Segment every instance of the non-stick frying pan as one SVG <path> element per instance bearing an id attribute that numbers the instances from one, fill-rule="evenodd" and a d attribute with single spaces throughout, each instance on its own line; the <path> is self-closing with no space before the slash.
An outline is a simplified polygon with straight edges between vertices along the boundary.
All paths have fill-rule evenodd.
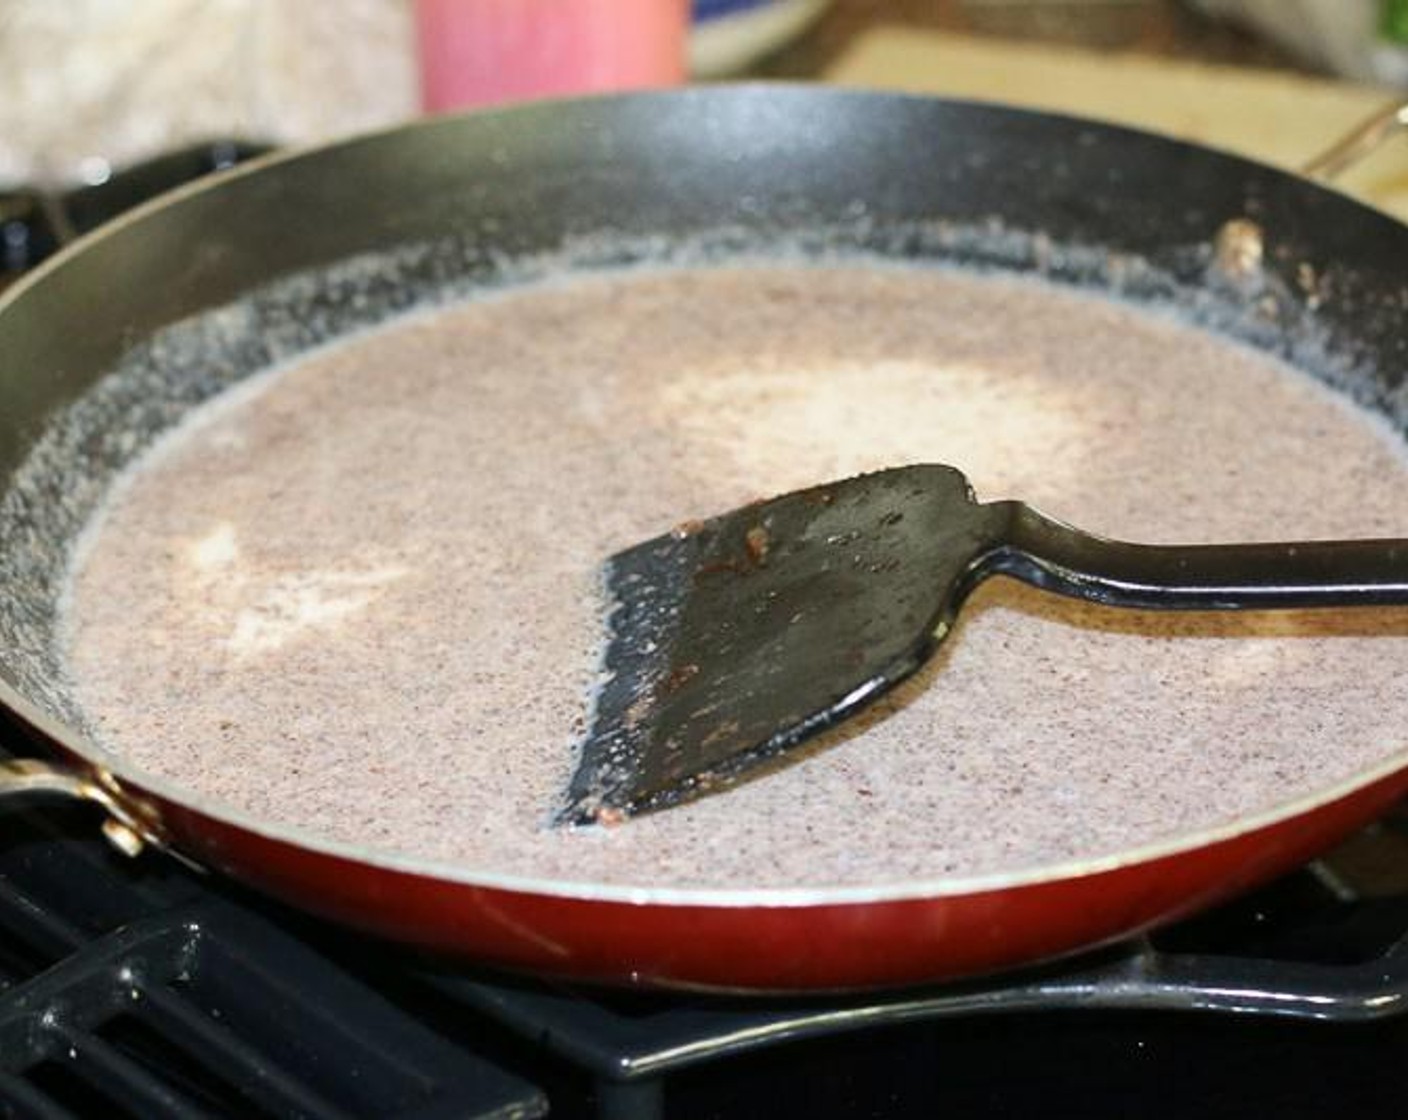
<path id="1" fill-rule="evenodd" d="M 1205 149 L 1117 128 L 995 107 L 811 88 L 742 87 L 548 104 L 431 122 L 257 165 L 142 208 L 58 257 L 0 302 L 0 684 L 8 715 L 60 758 L 8 767 L 0 793 L 65 792 L 100 802 L 111 838 L 129 848 L 157 842 L 311 910 L 407 942 L 487 963 L 603 981 L 735 989 L 820 989 L 903 983 L 985 972 L 1106 942 L 1220 899 L 1307 859 L 1408 792 L 1408 747 L 1379 767 L 1262 814 L 1144 848 L 1020 873 L 841 889 L 689 890 L 532 881 L 333 843 L 211 803 L 140 772 L 92 744 L 66 691 L 54 633 L 65 551 L 110 476 L 187 407 L 255 369 L 428 297 L 574 260 L 604 263 L 663 254 L 827 245 L 996 266 L 1182 306 L 1187 315 L 1322 374 L 1402 428 L 1408 421 L 1408 228 L 1310 181 Z M 1216 236 L 1230 219 L 1247 219 L 1231 242 Z"/>

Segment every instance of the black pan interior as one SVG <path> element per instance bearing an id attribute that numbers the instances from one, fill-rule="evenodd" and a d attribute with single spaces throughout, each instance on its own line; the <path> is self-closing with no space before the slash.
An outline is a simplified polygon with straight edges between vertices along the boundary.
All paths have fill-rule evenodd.
<path id="1" fill-rule="evenodd" d="M 0 307 L 0 677 L 15 696 L 73 728 L 83 725 L 65 686 L 57 630 L 65 570 L 74 543 L 114 475 L 193 406 L 252 373 L 413 307 L 572 269 L 758 257 L 865 254 L 1029 273 L 1163 308 L 1283 357 L 1341 387 L 1405 428 L 1408 328 L 1408 227 L 1292 176 L 1199 148 L 1115 128 L 1002 108 L 811 88 L 745 87 L 590 100 L 431 122 L 252 169 L 137 214 L 61 260 Z M 1266 234 L 1265 267 L 1248 276 L 1233 276 L 1218 266 L 1212 240 L 1224 222 L 1241 216 L 1254 220 Z"/>

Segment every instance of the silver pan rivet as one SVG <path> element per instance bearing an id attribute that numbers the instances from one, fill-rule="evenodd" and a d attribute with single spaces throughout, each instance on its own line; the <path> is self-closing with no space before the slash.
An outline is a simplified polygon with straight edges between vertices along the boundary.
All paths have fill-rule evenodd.
<path id="1" fill-rule="evenodd" d="M 101 826 L 103 834 L 110 844 L 126 856 L 133 857 L 141 853 L 145 846 L 145 841 L 134 829 L 118 820 L 109 818 Z"/>

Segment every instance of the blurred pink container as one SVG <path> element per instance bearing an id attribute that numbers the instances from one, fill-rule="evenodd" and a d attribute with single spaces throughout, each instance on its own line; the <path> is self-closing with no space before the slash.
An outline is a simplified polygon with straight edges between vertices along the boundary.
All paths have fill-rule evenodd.
<path id="1" fill-rule="evenodd" d="M 483 103 L 572 93 L 673 85 L 685 79 L 689 0 L 415 0 L 423 107 L 430 112 Z"/>

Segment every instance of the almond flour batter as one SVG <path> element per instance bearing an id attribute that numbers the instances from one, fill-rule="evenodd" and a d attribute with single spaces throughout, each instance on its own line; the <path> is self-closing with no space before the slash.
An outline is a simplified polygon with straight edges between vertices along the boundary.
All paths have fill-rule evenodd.
<path id="1" fill-rule="evenodd" d="M 90 723 L 103 743 L 150 772 L 250 813 L 324 837 L 494 872 L 644 886 L 833 886 L 1024 869 L 1066 858 L 1107 854 L 1268 808 L 1404 749 L 1408 610 L 1203 616 L 1121 612 L 1058 599 L 1000 580 L 984 585 L 932 666 L 790 769 L 732 792 L 611 829 L 555 832 L 546 825 L 573 768 L 600 643 L 596 567 L 605 555 L 681 521 L 815 482 L 905 462 L 948 461 L 966 471 L 983 499 L 1015 496 L 1097 533 L 1153 542 L 1408 535 L 1408 467 L 1396 434 L 1303 375 L 1220 338 L 1113 303 L 1028 282 L 856 263 L 603 274 L 494 296 L 395 322 L 262 376 L 198 411 L 123 478 L 76 557 L 67 617 L 69 669 Z"/>

